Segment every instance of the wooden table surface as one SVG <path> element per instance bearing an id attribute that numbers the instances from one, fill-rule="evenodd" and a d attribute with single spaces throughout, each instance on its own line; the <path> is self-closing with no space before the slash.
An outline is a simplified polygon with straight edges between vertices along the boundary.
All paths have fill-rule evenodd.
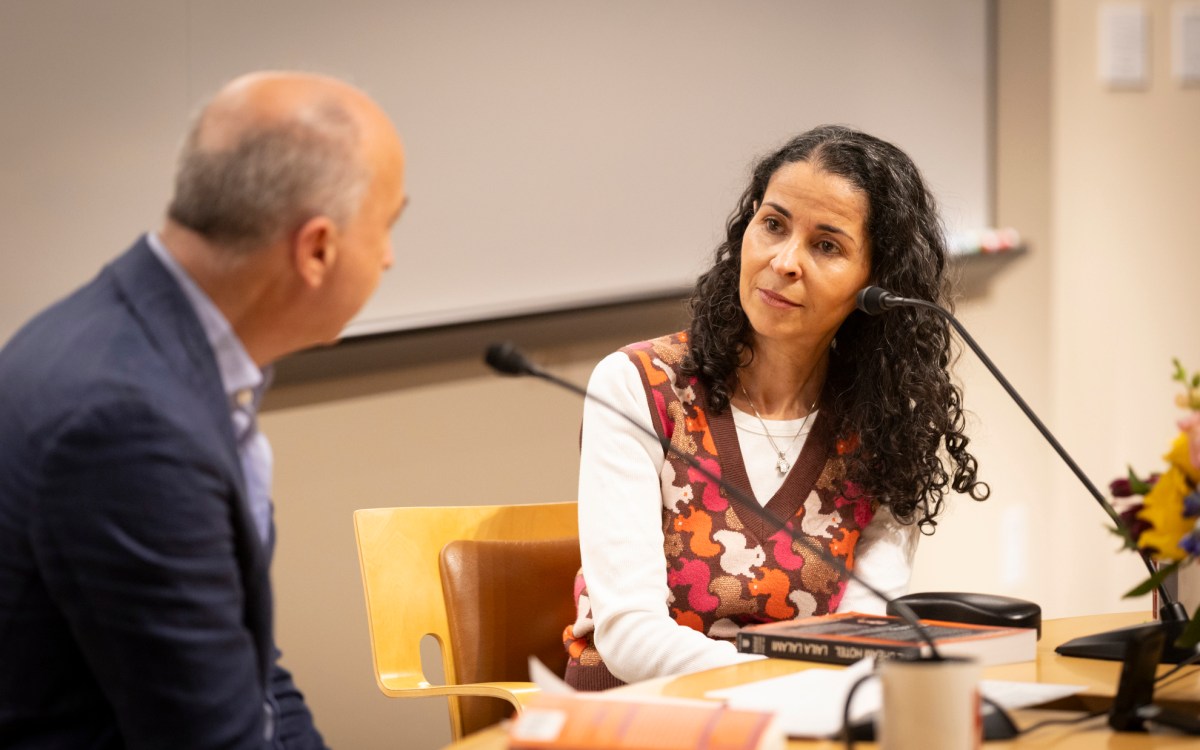
<path id="1" fill-rule="evenodd" d="M 1060 656 L 1053 649 L 1069 639 L 1148 621 L 1145 613 L 1121 613 L 1044 621 L 1035 661 L 985 668 L 985 679 L 1086 685 L 1084 692 L 1046 708 L 1012 712 L 1019 727 L 1027 727 L 1045 718 L 1076 718 L 1088 712 L 1107 710 L 1116 689 L 1121 663 Z M 1085 748 L 1105 748 L 1113 750 L 1200 748 L 1200 739 L 1164 733 L 1141 734 L 1111 732 L 1103 716 L 1077 724 L 1048 726 L 1014 740 L 987 742 L 987 748 L 1052 748 L 1059 750 L 1081 750 Z M 766 659 L 682 676 L 655 679 L 616 689 L 620 694 L 701 698 L 710 691 L 814 668 L 842 669 L 838 667 L 795 660 Z M 1200 666 L 1186 667 L 1182 677 L 1155 691 L 1155 704 L 1176 710 L 1200 713 Z M 499 727 L 482 731 L 448 746 L 448 750 L 501 750 L 506 747 L 505 731 Z M 830 749 L 844 747 L 838 740 L 788 740 L 788 748 Z M 1174 665 L 1160 665 L 1159 674 L 1169 671 Z M 856 743 L 856 747 L 873 748 L 875 743 Z"/>

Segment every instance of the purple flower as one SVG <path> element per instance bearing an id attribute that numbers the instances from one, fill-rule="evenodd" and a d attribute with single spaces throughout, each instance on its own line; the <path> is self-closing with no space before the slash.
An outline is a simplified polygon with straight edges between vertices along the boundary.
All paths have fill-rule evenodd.
<path id="1" fill-rule="evenodd" d="M 1200 516 L 1200 490 L 1194 490 L 1184 498 L 1184 509 L 1183 514 L 1185 518 L 1192 518 Z"/>
<path id="2" fill-rule="evenodd" d="M 1120 498 L 1129 497 L 1133 495 L 1129 479 L 1125 478 L 1120 478 L 1110 482 L 1110 493 L 1113 497 Z"/>
<path id="3" fill-rule="evenodd" d="M 1195 530 L 1183 536 L 1179 542 L 1179 546 L 1186 551 L 1189 556 L 1196 556 L 1200 555 L 1200 532 Z"/>

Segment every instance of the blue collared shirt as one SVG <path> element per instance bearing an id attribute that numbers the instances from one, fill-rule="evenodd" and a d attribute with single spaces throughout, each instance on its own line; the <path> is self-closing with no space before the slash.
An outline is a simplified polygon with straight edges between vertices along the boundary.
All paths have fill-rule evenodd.
<path id="1" fill-rule="evenodd" d="M 273 459 L 267 438 L 257 429 L 257 411 L 272 374 L 271 368 L 262 371 L 249 356 L 228 321 L 212 301 L 164 246 L 156 233 L 150 232 L 146 238 L 153 252 L 180 286 L 200 321 L 215 358 L 230 411 L 239 456 L 246 482 L 251 511 L 261 540 L 266 544 L 270 531 L 272 510 L 270 491 Z"/>

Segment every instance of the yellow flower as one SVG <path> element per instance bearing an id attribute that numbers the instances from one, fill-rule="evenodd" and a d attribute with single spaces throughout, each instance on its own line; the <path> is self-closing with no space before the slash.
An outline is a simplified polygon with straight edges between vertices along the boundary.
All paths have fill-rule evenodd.
<path id="1" fill-rule="evenodd" d="M 1171 449 L 1164 457 L 1171 466 L 1178 467 L 1186 476 L 1189 481 L 1194 485 L 1200 482 L 1200 471 L 1192 464 L 1189 445 L 1189 439 L 1187 433 L 1181 432 L 1172 445 Z"/>
<path id="2" fill-rule="evenodd" d="M 1172 461 L 1170 466 L 1144 498 L 1144 507 L 1136 516 L 1151 524 L 1151 528 L 1144 530 L 1138 538 L 1138 546 L 1144 549 L 1149 548 L 1156 550 L 1154 557 L 1160 561 L 1183 560 L 1187 555 L 1178 542 L 1194 527 L 1194 521 L 1183 516 L 1184 497 L 1191 492 L 1192 488 L 1188 481 L 1188 475 L 1180 465 Z M 1166 457 L 1170 459 L 1176 452 L 1177 443 Z M 1183 449 L 1185 456 L 1187 449 L 1185 441 Z"/>

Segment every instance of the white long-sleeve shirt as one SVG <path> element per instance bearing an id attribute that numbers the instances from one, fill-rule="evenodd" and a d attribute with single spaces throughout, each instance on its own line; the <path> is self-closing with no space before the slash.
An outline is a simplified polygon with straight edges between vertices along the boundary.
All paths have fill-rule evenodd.
<path id="1" fill-rule="evenodd" d="M 660 473 L 665 459 L 655 432 L 638 370 L 625 354 L 618 351 L 601 361 L 592 374 L 587 390 L 632 418 L 651 434 L 640 432 L 620 416 L 590 400 L 584 406 L 579 485 L 579 528 L 582 562 L 594 624 L 594 643 L 613 675 L 626 682 L 723 666 L 757 657 L 739 654 L 731 643 L 712 639 L 689 627 L 679 625 L 669 616 L 667 575 L 663 547 Z M 890 597 L 906 594 L 919 533 L 914 525 L 900 525 L 885 507 L 880 508 L 857 542 L 855 572 Z M 755 497 L 763 504 L 779 489 L 784 479 L 776 469 L 777 457 L 756 416 L 732 409 L 743 459 Z M 847 587 L 838 611 L 884 612 L 884 604 L 853 580 Z M 767 421 L 774 439 L 781 447 L 795 435 L 803 420 Z M 788 460 L 794 464 L 804 444 L 803 434 L 788 449 Z M 815 416 L 803 428 L 807 433 Z"/>

